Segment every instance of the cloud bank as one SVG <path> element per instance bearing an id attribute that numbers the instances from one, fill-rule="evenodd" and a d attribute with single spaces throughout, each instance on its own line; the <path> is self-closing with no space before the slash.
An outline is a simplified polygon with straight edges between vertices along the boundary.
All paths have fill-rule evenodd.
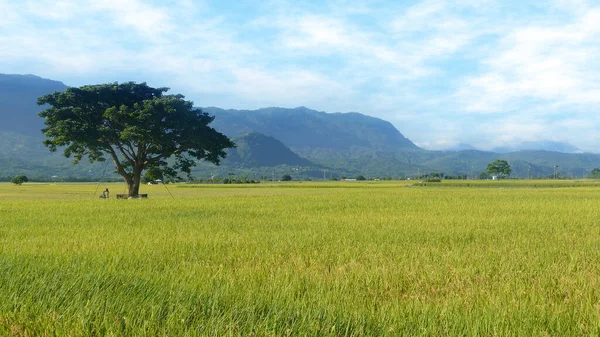
<path id="1" fill-rule="evenodd" d="M 281 0 L 257 1 L 220 1 L 64 0 L 54 1 L 42 0 L 0 1 L 0 73 L 31 73 L 65 82 L 69 85 L 135 80 L 158 86 L 168 86 L 202 106 L 249 109 L 270 106 L 294 107 L 305 106 L 330 112 L 356 111 L 389 120 L 407 137 L 426 148 L 445 149 L 465 142 L 484 149 L 540 140 L 568 142 L 585 151 L 600 152 L 596 146 L 600 124 L 600 64 L 597 60 L 600 50 L 600 4 L 586 0 L 522 1 L 518 3 L 492 0 L 430 0 L 406 2 L 380 1 L 359 5 L 352 1 L 304 2 Z"/>

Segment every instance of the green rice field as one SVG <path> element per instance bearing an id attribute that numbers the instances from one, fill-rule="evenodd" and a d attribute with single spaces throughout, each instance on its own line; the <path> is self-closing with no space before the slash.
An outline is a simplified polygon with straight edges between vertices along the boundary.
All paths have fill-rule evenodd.
<path id="1" fill-rule="evenodd" d="M 167 185 L 143 186 L 140 192 L 150 194 L 147 200 L 97 199 L 101 191 L 108 186 L 112 195 L 125 192 L 122 184 L 93 184 L 0 184 L 0 336 L 600 336 L 600 184 L 593 181 L 447 182 L 443 183 L 383 182 L 299 182 L 247 185 Z"/>

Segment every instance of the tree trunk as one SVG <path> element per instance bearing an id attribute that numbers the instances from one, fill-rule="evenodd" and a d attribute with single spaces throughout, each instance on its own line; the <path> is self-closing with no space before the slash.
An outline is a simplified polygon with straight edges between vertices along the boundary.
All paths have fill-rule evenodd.
<path id="1" fill-rule="evenodd" d="M 131 175 L 123 175 L 123 178 L 127 186 L 128 192 L 128 196 L 131 197 L 137 197 L 139 193 L 140 182 L 140 178 L 135 179 L 135 177 Z"/>
<path id="2" fill-rule="evenodd" d="M 137 197 L 139 194 L 139 187 L 140 183 L 138 179 L 137 184 L 133 179 L 129 185 L 128 183 L 128 193 L 129 197 Z"/>
<path id="3" fill-rule="evenodd" d="M 112 147 L 108 150 L 111 155 L 115 164 L 117 171 L 123 178 L 127 186 L 128 190 L 128 197 L 138 197 L 139 193 L 139 189 L 141 180 L 141 174 L 144 168 L 143 162 L 135 165 L 133 165 L 133 169 L 131 173 L 128 173 L 120 162 L 118 157 Z M 122 150 L 123 156 L 126 156 L 124 152 Z"/>
<path id="4" fill-rule="evenodd" d="M 128 184 L 129 197 L 136 197 L 139 195 L 139 191 L 141 180 L 141 174 L 143 169 L 141 165 L 136 165 L 133 169 L 132 176 L 129 183 Z"/>
<path id="5" fill-rule="evenodd" d="M 131 193 L 134 191 L 134 182 L 131 176 L 127 174 L 128 175 L 122 175 L 128 190 L 128 196 L 131 197 L 135 196 L 136 195 Z"/>

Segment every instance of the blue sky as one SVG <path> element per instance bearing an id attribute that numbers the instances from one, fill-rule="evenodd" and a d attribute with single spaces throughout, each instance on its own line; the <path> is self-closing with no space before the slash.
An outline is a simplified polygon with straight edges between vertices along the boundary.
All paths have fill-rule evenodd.
<path id="1" fill-rule="evenodd" d="M 585 151 L 599 152 L 600 128 L 600 12 L 599 1 L 574 0 L 520 1 L 505 0 L 345 1 L 229 0 L 213 1 L 172 0 L 154 1 L 130 0 L 0 0 L 0 73 L 29 73 L 61 81 L 71 86 L 129 80 L 169 87 L 201 106 L 243 109 L 304 106 L 328 112 L 359 112 L 388 120 L 407 137 L 426 149 L 447 149 L 464 142 L 485 150 L 526 141 L 550 140 L 570 143 Z"/>

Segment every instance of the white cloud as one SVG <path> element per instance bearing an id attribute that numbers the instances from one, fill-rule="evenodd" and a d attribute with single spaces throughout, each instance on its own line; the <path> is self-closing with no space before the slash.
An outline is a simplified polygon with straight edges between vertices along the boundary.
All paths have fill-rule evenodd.
<path id="1" fill-rule="evenodd" d="M 115 25 L 133 29 L 145 39 L 156 40 L 166 35 L 174 29 L 174 24 L 168 13 L 168 9 L 160 7 L 136 0 L 105 0 L 99 1 L 91 0 L 89 4 L 92 10 L 109 11 L 108 17 L 112 18 Z"/>
<path id="2" fill-rule="evenodd" d="M 541 100 L 541 104 L 559 103 L 558 107 L 562 108 L 575 104 L 594 104 L 600 102 L 600 97 L 596 95 L 600 89 L 600 67 L 596 60 L 600 47 L 600 27 L 595 22 L 600 19 L 600 10 L 594 10 L 587 13 L 573 24 L 567 25 L 556 24 L 552 25 L 533 25 L 516 28 L 499 42 L 499 53 L 486 56 L 482 61 L 489 71 L 467 79 L 458 94 L 467 110 L 474 112 L 502 112 L 525 99 Z"/>
<path id="3" fill-rule="evenodd" d="M 254 108 L 282 105 L 287 106 L 301 106 L 305 101 L 310 100 L 323 104 L 328 101 L 334 100 L 339 96 L 344 97 L 348 95 L 340 84 L 328 78 L 316 73 L 302 70 L 287 71 L 279 73 L 273 74 L 260 69 L 245 68 L 235 69 L 234 73 L 236 80 L 234 87 L 235 92 Z M 319 97 L 315 97 L 315 91 L 317 88 L 320 92 Z"/>
<path id="4" fill-rule="evenodd" d="M 600 102 L 600 24 L 600 9 L 595 2 L 582 0 L 552 0 L 542 6 L 531 1 L 520 4 L 491 0 L 427 0 L 408 5 L 404 2 L 357 3 L 346 0 L 334 0 L 320 4 L 279 0 L 255 3 L 242 13 L 215 1 L 173 0 L 166 2 L 134 0 L 81 1 L 71 0 L 27 0 L 10 2 L 0 0 L 0 72 L 32 73 L 78 85 L 103 81 L 143 80 L 158 86 L 170 86 L 202 105 L 217 105 L 226 108 L 256 108 L 267 105 L 290 106 L 303 105 L 326 111 L 359 111 L 392 121 L 402 133 L 416 142 L 435 148 L 460 142 L 495 139 L 486 143 L 502 145 L 506 142 L 541 139 L 567 140 L 584 149 L 594 138 L 592 131 L 600 122 L 594 115 Z M 525 6 L 537 6 L 541 11 L 531 13 L 521 10 Z"/>

